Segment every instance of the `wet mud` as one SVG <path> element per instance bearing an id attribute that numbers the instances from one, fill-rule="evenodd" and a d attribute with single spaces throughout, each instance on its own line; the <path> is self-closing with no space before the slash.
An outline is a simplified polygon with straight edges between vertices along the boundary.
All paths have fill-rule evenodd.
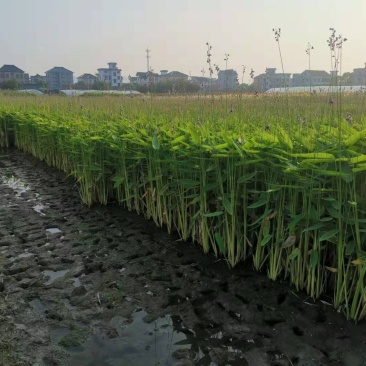
<path id="1" fill-rule="evenodd" d="M 330 306 L 332 299 L 324 297 L 321 301 L 314 302 L 303 294 L 296 293 L 287 283 L 271 282 L 265 275 L 254 272 L 250 266 L 242 265 L 230 270 L 225 262 L 210 255 L 204 255 L 199 246 L 181 241 L 145 219 L 114 204 L 89 208 L 81 204 L 76 184 L 63 174 L 16 150 L 0 150 L 0 365 L 8 366 L 27 365 L 115 366 L 196 365 L 208 366 L 219 365 L 245 366 L 278 365 L 331 365 L 360 366 L 366 365 L 366 322 L 354 326 Z"/>

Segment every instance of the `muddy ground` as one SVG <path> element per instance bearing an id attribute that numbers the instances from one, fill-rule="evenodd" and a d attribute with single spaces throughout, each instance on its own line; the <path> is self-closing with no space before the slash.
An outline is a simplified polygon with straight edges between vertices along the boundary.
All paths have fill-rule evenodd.
<path id="1" fill-rule="evenodd" d="M 77 186 L 63 174 L 15 150 L 1 150 L 0 155 L 0 366 L 34 365 L 106 366 L 193 365 L 230 365 L 235 366 L 256 365 L 334 365 L 359 366 L 366 365 L 366 322 L 355 326 L 325 303 L 314 302 L 303 294 L 297 294 L 285 283 L 274 283 L 248 266 L 240 266 L 230 271 L 225 263 L 211 255 L 204 255 L 197 245 L 185 243 L 155 227 L 153 223 L 116 205 L 85 207 L 80 202 Z"/>

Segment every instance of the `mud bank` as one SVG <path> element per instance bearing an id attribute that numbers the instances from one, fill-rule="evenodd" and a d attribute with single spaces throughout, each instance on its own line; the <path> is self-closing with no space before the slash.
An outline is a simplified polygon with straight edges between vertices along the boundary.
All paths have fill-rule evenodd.
<path id="1" fill-rule="evenodd" d="M 161 365 L 233 365 L 299 365 L 303 366 L 322 365 L 366 366 L 366 322 L 357 325 L 348 322 L 329 305 L 333 299 L 325 298 L 316 303 L 295 291 L 286 284 L 274 283 L 262 275 L 243 265 L 230 271 L 224 261 L 202 253 L 198 246 L 180 241 L 144 219 L 115 205 L 86 207 L 80 203 L 77 186 L 63 174 L 15 150 L 1 150 L 0 155 L 0 365 L 53 365 L 102 366 L 129 365 L 138 366 Z"/>

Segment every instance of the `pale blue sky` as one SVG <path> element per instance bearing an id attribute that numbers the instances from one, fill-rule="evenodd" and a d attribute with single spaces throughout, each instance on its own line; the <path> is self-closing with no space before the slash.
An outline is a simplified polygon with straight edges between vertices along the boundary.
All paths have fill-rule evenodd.
<path id="1" fill-rule="evenodd" d="M 14 64 L 30 74 L 43 73 L 54 66 L 63 66 L 73 71 L 76 77 L 85 72 L 95 73 L 97 68 L 106 66 L 107 62 L 116 61 L 121 69 L 124 76 L 146 70 L 146 45 L 151 49 L 151 66 L 156 72 L 162 69 L 177 70 L 199 76 L 203 66 L 207 71 L 205 42 L 212 43 L 213 62 L 224 68 L 224 53 L 230 54 L 228 67 L 237 69 L 241 79 L 242 65 L 246 65 L 247 71 L 245 79 L 248 80 L 251 67 L 258 74 L 264 71 L 266 67 L 275 67 L 280 71 L 280 61 L 272 29 L 280 27 L 283 31 L 280 39 L 284 60 L 285 72 L 300 72 L 307 68 L 306 46 L 309 41 L 314 47 L 312 58 L 312 69 L 330 69 L 330 56 L 326 41 L 330 34 L 329 28 L 333 27 L 348 39 L 343 52 L 343 71 L 349 71 L 357 67 L 363 67 L 366 60 L 366 43 L 364 38 L 366 19 L 366 0 L 0 0 L 0 64 Z"/>

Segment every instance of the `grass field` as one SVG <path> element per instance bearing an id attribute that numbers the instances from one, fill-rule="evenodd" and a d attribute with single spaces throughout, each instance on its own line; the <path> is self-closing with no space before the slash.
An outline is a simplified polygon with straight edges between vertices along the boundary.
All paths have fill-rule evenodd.
<path id="1" fill-rule="evenodd" d="M 287 278 L 298 290 L 304 290 L 314 299 L 332 293 L 334 307 L 357 321 L 366 317 L 366 92 L 350 94 L 321 95 L 317 94 L 244 96 L 240 95 L 223 96 L 123 97 L 111 96 L 68 98 L 0 95 L 0 147 L 14 145 L 75 177 L 79 184 L 81 198 L 88 205 L 115 201 L 154 220 L 157 225 L 166 227 L 168 231 L 177 231 L 184 240 L 191 238 L 208 251 L 225 258 L 231 267 L 244 260 L 251 261 L 255 269 L 265 271 L 272 280 Z"/>

